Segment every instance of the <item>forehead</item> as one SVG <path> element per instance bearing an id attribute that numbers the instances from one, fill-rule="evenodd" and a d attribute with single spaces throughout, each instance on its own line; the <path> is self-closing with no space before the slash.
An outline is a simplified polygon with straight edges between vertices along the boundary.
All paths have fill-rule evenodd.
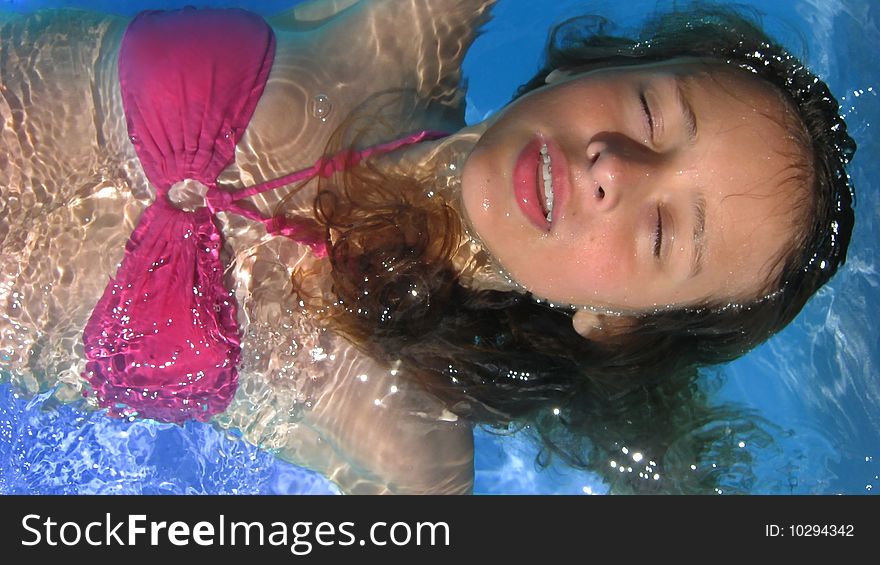
<path id="1" fill-rule="evenodd" d="M 778 278 L 782 258 L 796 243 L 810 196 L 805 176 L 806 156 L 794 133 L 799 120 L 777 90 L 749 72 L 716 63 L 688 62 L 669 66 L 681 79 L 682 91 L 700 122 L 698 137 L 683 165 L 694 189 L 700 191 L 706 198 L 705 271 L 698 283 L 705 299 L 719 296 L 746 299 L 767 291 L 770 283 Z"/>
<path id="2" fill-rule="evenodd" d="M 753 73 L 724 62 L 718 59 L 706 57 L 678 57 L 660 61 L 615 65 L 599 67 L 591 66 L 552 71 L 547 79 L 548 85 L 539 90 L 559 88 L 555 83 L 594 83 L 600 84 L 610 79 L 642 79 L 652 75 L 665 76 L 671 75 L 687 78 L 689 82 L 698 82 L 714 94 L 720 94 L 719 89 L 731 98 L 751 105 L 757 109 L 770 112 L 786 106 L 780 91 Z"/>

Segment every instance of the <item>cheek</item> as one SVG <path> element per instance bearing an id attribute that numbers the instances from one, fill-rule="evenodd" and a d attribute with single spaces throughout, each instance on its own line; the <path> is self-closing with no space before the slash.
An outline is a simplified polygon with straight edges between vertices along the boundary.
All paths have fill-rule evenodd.
<path id="1" fill-rule="evenodd" d="M 502 179 L 497 178 L 497 171 L 493 170 L 493 163 L 498 162 L 494 158 L 491 147 L 477 147 L 466 161 L 462 175 L 462 199 L 465 213 L 474 227 L 481 236 L 492 227 L 491 216 L 498 204 L 497 191 L 497 186 Z"/>
<path id="2" fill-rule="evenodd" d="M 529 257 L 522 255 L 513 260 L 510 269 L 511 275 L 537 295 L 549 299 L 567 303 L 601 305 L 618 304 L 628 300 L 633 290 L 633 262 L 631 253 L 617 234 L 597 230 L 591 234 L 583 234 L 576 238 L 549 238 Z"/>
<path id="3" fill-rule="evenodd" d="M 629 275 L 632 271 L 632 257 L 619 237 L 613 232 L 598 232 L 594 234 L 573 240 L 564 246 L 561 259 L 557 265 L 568 275 L 567 282 L 572 293 L 580 290 L 588 295 L 607 296 L 618 290 L 622 291 L 629 286 Z"/>

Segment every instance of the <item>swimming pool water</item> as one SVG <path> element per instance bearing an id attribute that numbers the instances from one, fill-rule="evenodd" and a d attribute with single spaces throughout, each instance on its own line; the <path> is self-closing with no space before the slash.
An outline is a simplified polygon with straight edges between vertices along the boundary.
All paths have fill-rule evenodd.
<path id="1" fill-rule="evenodd" d="M 743 445 L 757 460 L 747 487 L 754 493 L 876 493 L 880 485 L 880 336 L 871 324 L 880 307 L 880 278 L 877 273 L 880 207 L 878 148 L 872 134 L 880 118 L 878 71 L 870 56 L 880 41 L 880 3 L 873 0 L 753 0 L 742 3 L 761 10 L 767 30 L 800 56 L 825 80 L 842 102 L 842 108 L 859 149 L 851 170 L 858 194 L 856 228 L 846 265 L 828 288 L 818 294 L 791 327 L 744 358 L 706 376 L 706 385 L 714 390 L 718 401 L 736 401 L 774 423 L 773 445 Z M 56 403 L 47 393 L 28 400 L 16 395 L 7 384 L 0 386 L 0 493 L 324 493 L 336 491 L 323 477 L 284 462 L 208 425 L 191 422 L 181 426 L 144 421 L 129 423 Z M 627 26 L 639 21 L 646 12 L 670 3 L 566 0 L 501 0 L 489 25 L 475 43 L 464 63 L 469 84 L 467 120 L 474 123 L 504 105 L 515 88 L 535 71 L 549 26 L 574 14 L 595 13 Z M 478 430 L 476 436 L 476 493 L 600 493 L 606 490 L 596 477 L 555 464 L 540 471 L 535 465 L 536 446 L 524 436 L 498 436 Z M 70 6 L 130 14 L 145 8 L 171 8 L 188 4 L 246 7 L 268 15 L 294 4 L 290 0 L 224 1 L 140 0 L 122 3 L 103 0 L 0 0 L 0 9 L 21 11 Z"/>

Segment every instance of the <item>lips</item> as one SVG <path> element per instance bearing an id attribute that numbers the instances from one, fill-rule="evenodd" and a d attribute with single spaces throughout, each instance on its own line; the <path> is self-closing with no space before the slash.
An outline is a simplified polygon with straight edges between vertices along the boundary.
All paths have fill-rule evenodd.
<path id="1" fill-rule="evenodd" d="M 513 178 L 514 186 L 514 194 L 518 205 L 528 220 L 540 230 L 549 232 L 552 224 L 547 219 L 542 205 L 543 197 L 543 191 L 539 183 L 541 162 L 540 155 L 540 150 L 543 143 L 540 138 L 535 138 L 525 146 L 518 157 L 515 165 Z"/>
<path id="2" fill-rule="evenodd" d="M 544 232 L 551 232 L 554 224 L 561 216 L 568 190 L 567 163 L 560 148 L 551 140 L 539 135 L 534 137 L 523 149 L 516 160 L 513 173 L 514 195 L 520 209 L 528 220 L 538 229 Z M 550 158 L 553 189 L 553 206 L 548 221 L 548 212 L 545 208 L 546 202 L 542 177 L 542 168 L 541 149 L 545 144 Z"/>

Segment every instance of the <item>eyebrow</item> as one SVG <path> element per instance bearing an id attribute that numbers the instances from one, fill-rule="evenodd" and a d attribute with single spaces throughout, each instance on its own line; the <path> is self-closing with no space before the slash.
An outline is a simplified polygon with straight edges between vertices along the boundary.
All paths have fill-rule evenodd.
<path id="1" fill-rule="evenodd" d="M 687 129 L 689 139 L 692 143 L 696 141 L 698 130 L 698 125 L 696 116 L 686 94 L 684 81 L 684 77 L 677 77 L 675 84 L 675 91 L 676 99 L 682 112 L 684 123 Z"/>
<path id="2" fill-rule="evenodd" d="M 699 274 L 703 267 L 703 259 L 705 251 L 705 235 L 706 202 L 705 197 L 702 192 L 698 192 L 693 203 L 694 224 L 693 235 L 693 251 L 691 265 L 691 269 L 688 278 L 692 278 Z"/>

